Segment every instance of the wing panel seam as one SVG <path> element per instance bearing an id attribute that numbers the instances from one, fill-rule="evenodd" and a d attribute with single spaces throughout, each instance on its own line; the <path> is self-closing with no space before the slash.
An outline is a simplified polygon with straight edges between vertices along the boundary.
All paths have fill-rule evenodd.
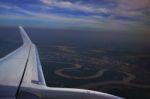
<path id="1" fill-rule="evenodd" d="M 19 92 L 21 85 L 22 82 L 24 77 L 27 66 L 28 63 L 31 50 L 31 44 L 29 48 L 29 53 L 27 59 L 24 70 L 23 71 L 23 72 L 19 85 L 17 89 L 16 95 L 16 99 L 18 98 Z"/>

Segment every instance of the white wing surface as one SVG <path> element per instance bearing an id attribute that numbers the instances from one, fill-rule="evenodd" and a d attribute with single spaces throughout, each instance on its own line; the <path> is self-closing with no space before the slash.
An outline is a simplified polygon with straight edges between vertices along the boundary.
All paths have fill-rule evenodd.
<path id="1" fill-rule="evenodd" d="M 79 89 L 61 88 L 57 88 L 47 87 L 45 81 L 41 65 L 39 58 L 38 52 L 36 47 L 32 42 L 28 36 L 23 28 L 24 27 L 19 26 L 20 31 L 23 41 L 23 45 L 19 48 L 17 49 L 13 52 L 4 57 L 5 58 L 0 59 L 0 99 L 122 99 L 122 98 L 115 96 L 99 92 L 87 90 Z"/>

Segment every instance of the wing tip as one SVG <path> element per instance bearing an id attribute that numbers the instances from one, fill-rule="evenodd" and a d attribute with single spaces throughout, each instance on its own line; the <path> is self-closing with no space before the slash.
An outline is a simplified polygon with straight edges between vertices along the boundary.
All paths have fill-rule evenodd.
<path id="1" fill-rule="evenodd" d="M 20 24 L 18 27 L 22 27 Z"/>
<path id="2" fill-rule="evenodd" d="M 32 42 L 26 32 L 22 26 L 18 26 L 20 30 L 21 35 L 24 43 L 32 43 Z"/>

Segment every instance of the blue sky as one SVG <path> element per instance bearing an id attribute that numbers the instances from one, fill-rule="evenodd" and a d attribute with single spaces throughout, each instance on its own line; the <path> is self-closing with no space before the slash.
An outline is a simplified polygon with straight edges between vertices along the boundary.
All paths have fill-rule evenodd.
<path id="1" fill-rule="evenodd" d="M 108 30 L 109 31 L 129 31 L 133 30 L 140 31 L 150 31 L 150 17 L 150 0 L 1 0 L 0 3 L 0 25 L 11 26 L 17 26 L 19 25 L 35 27 L 42 27 L 59 28 L 88 29 L 102 31 Z"/>

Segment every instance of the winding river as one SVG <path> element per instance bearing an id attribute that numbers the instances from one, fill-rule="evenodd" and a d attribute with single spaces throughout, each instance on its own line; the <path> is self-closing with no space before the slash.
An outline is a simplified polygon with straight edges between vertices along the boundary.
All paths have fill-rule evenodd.
<path id="1" fill-rule="evenodd" d="M 93 88 L 93 87 L 105 85 L 110 84 L 122 84 L 130 86 L 137 87 L 150 88 L 150 86 L 148 85 L 135 84 L 130 82 L 131 81 L 137 78 L 133 75 L 129 73 L 121 71 L 117 71 L 115 72 L 120 72 L 126 75 L 128 77 L 123 77 L 123 79 L 118 81 L 110 81 L 94 82 L 90 83 L 79 86 L 77 87 L 82 88 Z M 70 63 L 60 62 L 52 61 L 52 62 L 64 64 L 69 64 L 75 66 L 73 67 L 62 68 L 55 71 L 55 75 L 56 74 L 62 77 L 71 79 L 84 80 L 98 78 L 99 76 L 99 78 L 103 76 L 105 72 L 111 71 L 108 69 L 103 69 L 99 71 L 94 75 L 83 77 L 74 76 L 65 74 L 64 75 L 63 71 L 68 70 L 72 71 L 70 70 L 72 70 L 81 68 L 82 66 L 78 64 L 74 64 Z"/>

